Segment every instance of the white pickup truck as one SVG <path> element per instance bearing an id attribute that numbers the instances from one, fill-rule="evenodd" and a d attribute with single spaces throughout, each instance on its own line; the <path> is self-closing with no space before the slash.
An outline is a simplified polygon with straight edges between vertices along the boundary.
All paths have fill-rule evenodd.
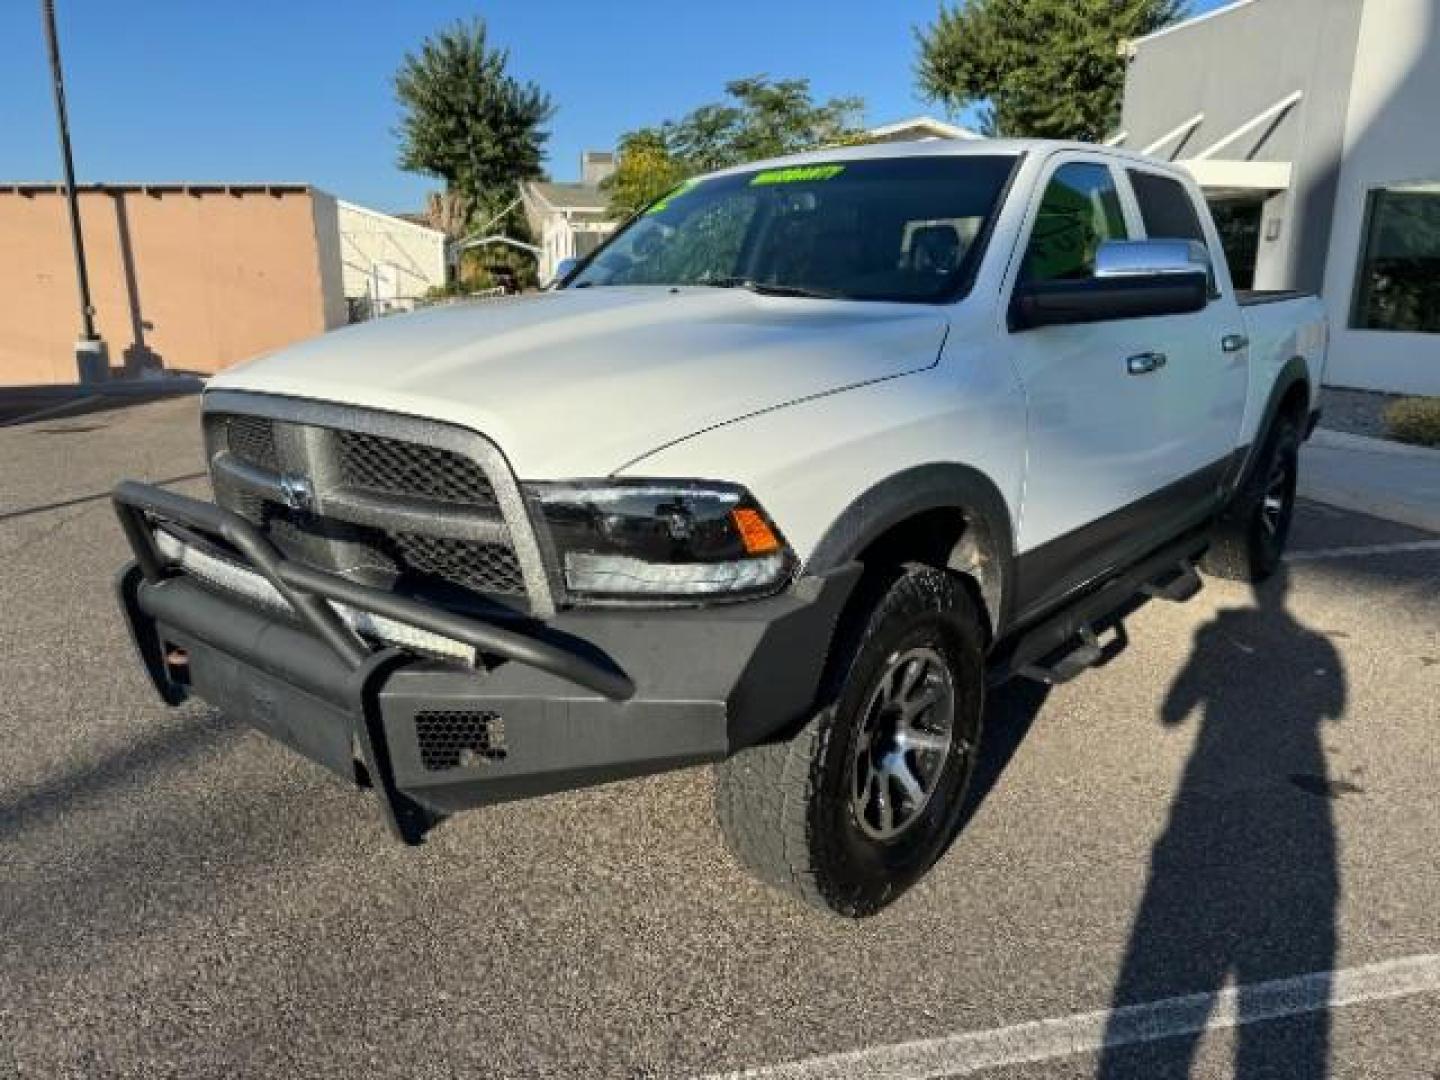
<path id="1" fill-rule="evenodd" d="M 985 687 L 1015 675 L 1064 681 L 1102 657 L 1097 635 L 1140 593 L 1181 601 L 1199 586 L 1196 567 L 1253 581 L 1275 569 L 1293 513 L 1298 446 L 1314 427 L 1327 332 L 1319 302 L 1290 294 L 1236 294 L 1200 191 L 1178 168 L 1115 150 L 1056 142 L 932 142 L 827 151 L 716 172 L 670 191 L 544 294 L 442 308 L 347 329 L 266 356 L 213 379 L 202 412 L 215 504 L 127 481 L 114 494 L 135 560 L 121 573 L 120 594 L 142 662 L 165 702 L 197 695 L 376 792 L 390 827 L 409 843 L 461 808 L 716 761 L 718 814 L 738 857 L 766 881 L 848 917 L 876 912 L 926 872 L 955 832 L 979 743 Z"/>

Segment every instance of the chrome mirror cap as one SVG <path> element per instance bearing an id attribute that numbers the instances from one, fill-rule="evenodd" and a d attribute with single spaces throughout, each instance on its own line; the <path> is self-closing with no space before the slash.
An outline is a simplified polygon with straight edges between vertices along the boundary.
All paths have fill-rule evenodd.
<path id="1" fill-rule="evenodd" d="M 1097 250 L 1094 277 L 1109 278 L 1179 274 L 1209 273 L 1210 263 L 1204 246 L 1196 241 L 1155 239 L 1132 241 L 1104 241 Z"/>

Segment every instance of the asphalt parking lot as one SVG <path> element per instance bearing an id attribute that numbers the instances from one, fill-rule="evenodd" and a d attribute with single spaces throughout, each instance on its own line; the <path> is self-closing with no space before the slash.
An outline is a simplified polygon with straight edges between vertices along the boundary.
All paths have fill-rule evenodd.
<path id="1" fill-rule="evenodd" d="M 111 580 L 123 547 L 105 492 L 121 476 L 142 476 L 203 492 L 193 398 L 0 429 L 1 656 L 0 853 L 0 1075 L 57 1076 L 687 1076 L 756 1068 L 758 1075 L 1085 1077 L 1440 1077 L 1440 536 L 1313 504 L 1301 507 L 1285 574 L 1260 591 L 1213 581 L 1189 604 L 1150 603 L 1128 620 L 1129 644 L 1108 666 L 1052 691 L 1016 683 L 993 696 L 978 787 L 969 824 L 928 880 L 876 920 L 848 924 L 804 909 L 750 882 L 726 852 L 711 815 L 709 771 L 696 770 L 459 816 L 416 851 L 391 842 L 367 796 L 198 705 L 169 712 L 150 697 L 113 607 Z"/>

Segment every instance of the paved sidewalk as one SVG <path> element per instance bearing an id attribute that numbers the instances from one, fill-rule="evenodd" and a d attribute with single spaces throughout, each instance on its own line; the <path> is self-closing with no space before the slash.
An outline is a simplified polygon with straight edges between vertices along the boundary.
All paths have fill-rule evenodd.
<path id="1" fill-rule="evenodd" d="M 1303 449 L 1300 474 L 1301 496 L 1344 509 L 1365 513 L 1435 532 L 1440 532 L 1440 450 L 1318 429 Z"/>

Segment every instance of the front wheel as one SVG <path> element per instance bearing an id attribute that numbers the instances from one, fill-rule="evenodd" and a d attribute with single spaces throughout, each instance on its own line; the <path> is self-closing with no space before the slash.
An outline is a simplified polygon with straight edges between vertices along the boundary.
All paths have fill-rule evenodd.
<path id="1" fill-rule="evenodd" d="M 1272 430 L 1250 479 L 1235 495 L 1214 531 L 1210 547 L 1201 561 L 1202 569 L 1213 576 L 1239 581 L 1258 582 L 1270 577 L 1279 567 L 1288 538 L 1296 500 L 1300 438 L 1297 424 L 1289 418 L 1280 418 Z"/>
<path id="2" fill-rule="evenodd" d="M 937 860 L 956 829 L 979 743 L 983 702 L 982 623 L 969 593 L 955 576 L 926 566 L 899 571 L 864 619 L 864 626 L 845 654 L 834 703 L 820 710 L 792 740 L 744 750 L 718 767 L 716 810 L 728 843 L 742 863 L 763 880 L 814 905 L 851 918 L 873 914 L 896 899 Z"/>

